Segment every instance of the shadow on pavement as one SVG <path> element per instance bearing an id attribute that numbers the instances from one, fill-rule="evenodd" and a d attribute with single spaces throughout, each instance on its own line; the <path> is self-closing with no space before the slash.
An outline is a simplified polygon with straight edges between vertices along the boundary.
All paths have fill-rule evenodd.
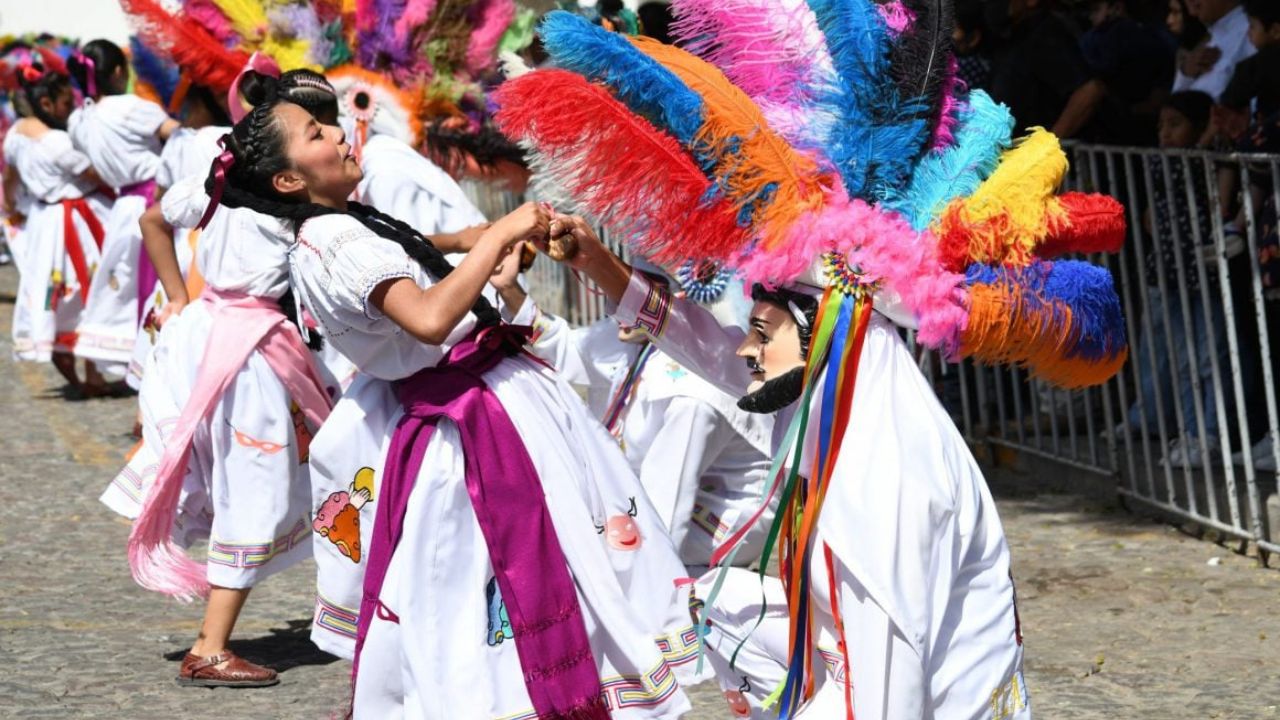
<path id="1" fill-rule="evenodd" d="M 311 620 L 289 620 L 286 628 L 272 628 L 269 635 L 248 639 L 232 640 L 229 644 L 232 651 L 248 660 L 270 667 L 282 673 L 293 668 L 305 666 L 323 666 L 337 662 L 339 658 L 319 650 L 310 640 Z M 190 649 L 187 648 L 164 655 L 166 660 L 180 662 Z"/>

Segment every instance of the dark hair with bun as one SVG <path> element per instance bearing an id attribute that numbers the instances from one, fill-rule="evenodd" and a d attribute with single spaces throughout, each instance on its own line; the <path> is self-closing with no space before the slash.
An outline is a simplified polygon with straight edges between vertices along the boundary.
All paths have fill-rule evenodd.
<path id="1" fill-rule="evenodd" d="M 283 103 L 291 101 L 282 96 L 280 85 L 269 78 L 260 78 L 263 82 L 261 101 L 222 140 L 236 161 L 228 170 L 221 203 L 231 208 L 242 207 L 270 216 L 291 221 L 297 230 L 305 220 L 323 215 L 343 213 L 337 209 L 281 196 L 273 187 L 274 175 L 291 167 L 286 152 L 287 141 L 283 125 L 274 110 Z M 377 235 L 397 243 L 436 280 L 445 278 L 453 269 L 442 253 L 424 236 L 405 223 L 358 202 L 349 202 L 347 213 Z M 500 320 L 498 313 L 482 295 L 472 308 L 481 326 L 497 325 Z M 212 172 L 206 182 L 207 191 L 213 192 L 215 177 Z"/>
<path id="2" fill-rule="evenodd" d="M 303 68 L 283 72 L 279 79 L 253 72 L 246 73 L 239 86 L 241 94 L 251 107 L 268 102 L 269 95 L 301 106 L 323 124 L 336 125 L 338 116 L 338 103 L 335 89 L 322 74 Z"/>
<path id="3" fill-rule="evenodd" d="M 24 74 L 25 70 L 19 72 L 18 77 L 24 99 L 31 113 L 49 127 L 61 130 L 65 129 L 65 121 L 53 117 L 42 109 L 40 101 L 47 98 L 54 103 L 62 93 L 70 90 L 70 79 L 64 74 L 45 70 L 39 63 L 28 66 L 40 75 L 33 79 Z"/>
<path id="4" fill-rule="evenodd" d="M 126 69 L 127 59 L 122 49 L 111 41 L 103 39 L 96 39 L 80 47 L 79 54 L 91 59 L 93 63 L 93 73 L 95 88 L 99 96 L 118 94 L 112 83 L 117 71 Z M 67 59 L 68 70 L 82 92 L 89 96 L 89 68 L 76 54 Z"/>

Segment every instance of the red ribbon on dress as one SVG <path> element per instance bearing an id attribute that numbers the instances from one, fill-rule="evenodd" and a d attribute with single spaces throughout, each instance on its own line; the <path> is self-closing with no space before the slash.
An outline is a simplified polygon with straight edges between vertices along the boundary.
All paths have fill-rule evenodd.
<path id="1" fill-rule="evenodd" d="M 73 217 L 77 212 L 86 224 L 99 250 L 101 250 L 104 240 L 104 228 L 84 198 L 62 199 L 64 232 L 64 249 L 76 273 L 82 302 L 87 303 L 90 288 L 91 278 L 81 238 Z"/>

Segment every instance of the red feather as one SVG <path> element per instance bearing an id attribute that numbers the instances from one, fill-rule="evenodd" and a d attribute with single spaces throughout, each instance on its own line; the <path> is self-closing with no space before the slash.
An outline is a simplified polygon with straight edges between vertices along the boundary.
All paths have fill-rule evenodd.
<path id="1" fill-rule="evenodd" d="M 737 225 L 735 212 L 723 198 L 709 203 L 711 183 L 675 141 L 629 110 L 602 87 L 566 70 L 537 70 L 502 84 L 495 92 L 497 125 L 505 134 L 535 151 L 533 166 L 566 191 L 587 212 L 631 243 L 635 249 L 661 263 L 704 258 L 728 260 L 746 244 L 746 231 Z M 537 156 L 554 161 L 540 163 Z"/>
<path id="2" fill-rule="evenodd" d="M 153 0 L 120 0 L 122 8 L 130 17 L 138 36 L 145 44 L 173 60 L 192 83 L 205 86 L 219 92 L 227 91 L 237 75 L 249 60 L 249 54 L 236 50 L 229 50 L 198 23 L 182 15 L 171 15 Z"/>
<path id="3" fill-rule="evenodd" d="M 1109 196 L 1068 191 L 1057 198 L 1064 212 L 1050 215 L 1049 231 L 1045 240 L 1037 246 L 1035 252 L 1038 257 L 1046 259 L 1069 253 L 1118 253 L 1126 240 L 1125 209 L 1119 201 Z"/>

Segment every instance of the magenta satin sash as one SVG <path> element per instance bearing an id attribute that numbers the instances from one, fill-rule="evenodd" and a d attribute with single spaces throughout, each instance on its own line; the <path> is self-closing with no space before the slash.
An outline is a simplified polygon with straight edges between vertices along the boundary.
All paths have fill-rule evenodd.
<path id="1" fill-rule="evenodd" d="M 457 424 L 463 445 L 466 484 L 513 631 L 526 687 L 540 720 L 607 720 L 609 713 L 601 695 L 598 672 L 575 589 L 544 498 L 540 480 L 522 440 L 500 402 L 483 381 L 482 374 L 520 351 L 533 329 L 504 325 L 475 332 L 453 348 L 439 366 L 424 369 L 396 386 L 405 413 L 394 433 L 383 476 L 360 608 L 354 673 L 358 673 L 360 654 L 372 617 L 380 612 L 394 620 L 378 600 L 393 553 L 402 534 L 407 503 L 438 420 L 446 418 Z"/>
<path id="2" fill-rule="evenodd" d="M 154 266 L 144 247 L 140 249 L 137 267 L 137 311 L 138 323 L 142 322 L 147 298 L 153 293 L 158 281 L 158 276 Z M 153 179 L 120 188 L 117 197 L 134 196 L 143 198 L 148 209 L 156 201 L 157 182 Z"/>

